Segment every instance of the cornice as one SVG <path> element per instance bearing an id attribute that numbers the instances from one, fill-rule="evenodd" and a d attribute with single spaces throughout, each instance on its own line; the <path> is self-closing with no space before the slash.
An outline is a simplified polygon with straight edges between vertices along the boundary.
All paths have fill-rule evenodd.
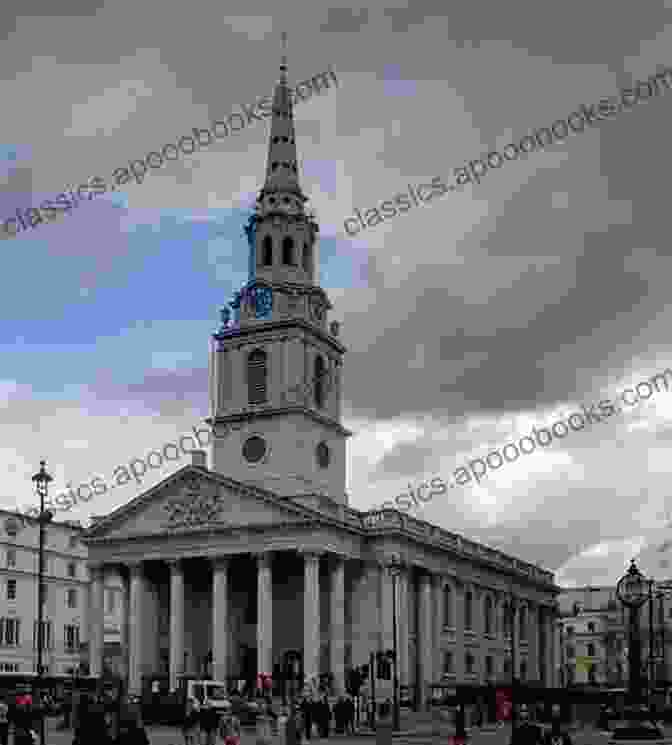
<path id="1" fill-rule="evenodd" d="M 251 336 L 258 337 L 260 332 L 269 333 L 279 330 L 294 330 L 299 329 L 318 338 L 342 355 L 346 353 L 347 349 L 343 344 L 330 334 L 316 326 L 300 318 L 262 322 L 258 322 L 250 326 L 236 328 L 235 333 L 223 334 L 213 334 L 213 338 L 220 342 L 224 342 L 235 339 L 239 343 L 243 342 L 247 344 Z M 321 288 L 317 288 L 317 292 L 324 292 Z"/>
<path id="2" fill-rule="evenodd" d="M 207 425 L 212 426 L 234 422 L 245 422 L 262 418 L 285 417 L 294 413 L 303 414 L 318 423 L 334 430 L 340 435 L 346 437 L 351 437 L 353 432 L 345 428 L 335 419 L 318 413 L 312 409 L 301 404 L 294 404 L 286 406 L 276 406 L 264 404 L 245 407 L 245 409 L 226 415 L 218 414 L 214 417 L 209 417 L 204 420 Z"/>

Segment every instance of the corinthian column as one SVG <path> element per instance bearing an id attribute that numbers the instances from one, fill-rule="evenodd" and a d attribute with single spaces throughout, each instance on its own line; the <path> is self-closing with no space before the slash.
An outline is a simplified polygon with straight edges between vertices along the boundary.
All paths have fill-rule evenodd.
<path id="1" fill-rule="evenodd" d="M 272 571 L 271 567 L 272 555 L 269 551 L 257 555 L 258 573 L 258 593 L 257 642 L 258 653 L 257 668 L 257 673 L 272 673 L 272 635 L 273 629 L 272 606 Z"/>
<path id="2" fill-rule="evenodd" d="M 101 676 L 103 669 L 104 623 L 104 571 L 102 565 L 92 565 L 89 570 L 92 579 L 91 588 L 90 619 L 90 632 L 89 636 L 90 654 L 90 675 Z"/>
<path id="3" fill-rule="evenodd" d="M 169 664 L 169 683 L 171 692 L 177 690 L 179 685 L 179 676 L 184 674 L 184 581 L 183 567 L 180 560 L 169 561 L 170 573 L 170 641 Z"/>
<path id="4" fill-rule="evenodd" d="M 129 693 L 135 695 L 141 695 L 141 681 L 143 658 L 142 640 L 143 626 L 144 580 L 142 562 L 129 565 L 130 575 L 129 634 Z"/>
<path id="5" fill-rule="evenodd" d="M 430 575 L 424 574 L 420 576 L 419 620 L 416 646 L 419 664 L 419 679 L 420 707 L 424 708 L 428 700 L 429 689 L 432 673 L 432 627 L 431 608 L 432 604 Z"/>
<path id="6" fill-rule="evenodd" d="M 312 682 L 317 683 L 319 667 L 320 629 L 319 560 L 320 556 L 316 553 L 304 552 L 304 661 L 304 672 L 307 683 Z"/>
<path id="7" fill-rule="evenodd" d="M 224 557 L 218 557 L 213 562 L 212 605 L 212 639 L 213 661 L 213 678 L 226 683 L 226 677 L 228 673 L 228 637 L 229 633 L 228 614 L 228 559 Z"/>
<path id="8" fill-rule="evenodd" d="M 409 686 L 410 682 L 409 669 L 409 607 L 408 603 L 409 597 L 409 567 L 403 566 L 397 580 L 398 626 L 399 681 L 401 686 Z"/>
<path id="9" fill-rule="evenodd" d="M 344 672 L 345 658 L 345 560 L 337 555 L 331 577 L 331 593 L 330 622 L 331 630 L 330 653 L 330 665 L 334 686 L 334 694 L 338 696 L 342 694 L 345 688 Z"/>

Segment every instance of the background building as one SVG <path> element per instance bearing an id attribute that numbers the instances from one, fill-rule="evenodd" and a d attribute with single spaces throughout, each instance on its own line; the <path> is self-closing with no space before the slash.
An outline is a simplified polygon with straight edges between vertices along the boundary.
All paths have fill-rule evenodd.
<path id="1" fill-rule="evenodd" d="M 46 528 L 45 551 L 45 648 L 44 663 L 48 674 L 68 674 L 80 665 L 88 666 L 88 614 L 90 583 L 86 546 L 79 540 L 84 529 L 76 522 L 53 522 Z M 0 509 L 0 672 L 32 672 L 36 670 L 37 648 L 37 613 L 39 533 L 37 523 L 25 519 L 13 512 Z M 118 669 L 120 630 L 120 579 L 111 573 L 105 582 L 105 657 L 111 669 Z"/>
<path id="2" fill-rule="evenodd" d="M 559 616 L 556 622 L 558 647 L 555 658 L 558 662 L 558 678 L 560 685 L 590 683 L 615 687 L 626 687 L 628 678 L 628 610 L 623 607 L 616 595 L 616 587 L 588 587 L 563 590 L 558 598 Z M 650 646 L 650 621 L 653 620 L 653 676 L 655 681 L 661 683 L 670 679 L 669 663 L 672 658 L 669 648 L 672 643 L 672 601 L 667 593 L 658 595 L 654 586 L 653 615 L 651 619 L 648 600 L 639 612 L 639 631 L 642 642 L 642 658 L 648 675 Z"/>

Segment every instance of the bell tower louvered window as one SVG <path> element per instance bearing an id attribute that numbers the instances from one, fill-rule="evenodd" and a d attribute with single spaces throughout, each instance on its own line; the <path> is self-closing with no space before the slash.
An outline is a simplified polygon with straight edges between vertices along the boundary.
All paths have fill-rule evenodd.
<path id="1" fill-rule="evenodd" d="M 284 265 L 290 266 L 294 264 L 294 242 L 291 236 L 287 236 L 283 239 L 282 246 L 282 260 Z"/>
<path id="2" fill-rule="evenodd" d="M 266 352 L 260 349 L 256 349 L 248 355 L 247 365 L 248 402 L 251 404 L 258 404 L 267 402 L 267 356 Z"/>
<path id="3" fill-rule="evenodd" d="M 263 241 L 263 262 L 264 266 L 272 266 L 273 262 L 273 249 L 272 240 L 271 236 L 267 235 Z"/>
<path id="4" fill-rule="evenodd" d="M 324 408 L 325 376 L 325 366 L 323 358 L 319 355 L 315 358 L 314 371 L 314 383 L 315 403 L 318 408 Z"/>

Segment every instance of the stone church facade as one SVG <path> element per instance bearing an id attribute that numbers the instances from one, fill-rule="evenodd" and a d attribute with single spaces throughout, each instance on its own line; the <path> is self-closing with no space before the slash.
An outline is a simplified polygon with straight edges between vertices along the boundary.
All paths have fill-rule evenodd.
<path id="1" fill-rule="evenodd" d="M 341 423 L 343 347 L 338 322 L 327 323 L 331 302 L 319 284 L 318 227 L 300 187 L 292 107 L 284 57 L 273 103 L 266 178 L 246 229 L 249 247 L 249 281 L 227 310 L 222 311 L 222 328 L 213 336 L 210 362 L 211 452 L 194 451 L 192 463 L 96 523 L 87 532 L 92 581 L 89 636 L 92 674 L 103 669 L 103 586 L 108 573 L 120 574 L 123 584 L 122 660 L 132 694 L 140 692 L 143 676 L 167 675 L 174 689 L 181 676 L 209 674 L 218 681 L 254 677 L 258 672 L 272 673 L 294 654 L 307 681 L 331 672 L 334 693 L 343 691 L 346 668 L 369 662 L 369 653 L 393 647 L 393 597 L 396 593 L 400 684 L 416 690 L 422 703 L 434 682 L 492 682 L 512 674 L 508 663 L 513 631 L 519 676 L 553 685 L 553 612 L 558 591 L 551 573 L 395 510 L 363 513 L 349 506 L 345 490 L 347 429 Z M 400 574 L 394 580 L 388 568 L 391 557 L 401 563 Z M 513 597 L 515 610 L 513 626 L 505 604 Z"/>

